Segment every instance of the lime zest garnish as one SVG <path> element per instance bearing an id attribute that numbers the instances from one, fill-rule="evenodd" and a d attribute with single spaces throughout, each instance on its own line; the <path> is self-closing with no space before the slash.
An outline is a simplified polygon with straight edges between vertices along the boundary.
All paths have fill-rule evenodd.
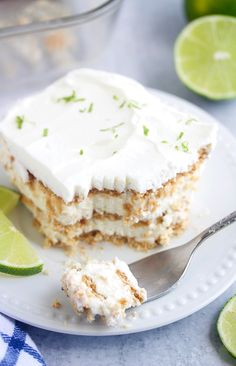
<path id="1" fill-rule="evenodd" d="M 185 125 L 190 125 L 192 122 L 197 121 L 195 118 L 191 118 L 185 121 Z"/>
<path id="2" fill-rule="evenodd" d="M 45 137 L 49 136 L 48 135 L 49 129 L 48 128 L 44 128 L 42 136 Z"/>
<path id="3" fill-rule="evenodd" d="M 186 153 L 189 152 L 189 148 L 188 143 L 189 142 L 185 141 L 183 142 L 179 145 L 175 145 L 175 149 L 178 151 L 181 151 Z"/>
<path id="4" fill-rule="evenodd" d="M 100 129 L 101 132 L 110 132 L 112 133 L 114 138 L 117 139 L 119 135 L 118 136 L 117 129 L 118 128 L 119 128 L 125 124 L 122 122 L 120 123 L 115 125 L 108 128 Z"/>
<path id="5" fill-rule="evenodd" d="M 119 109 L 121 109 L 126 105 L 126 101 L 124 101 L 119 105 Z"/>
<path id="6" fill-rule="evenodd" d="M 181 138 L 184 136 L 184 132 L 182 130 L 177 137 L 177 140 L 183 139 Z"/>
<path id="7" fill-rule="evenodd" d="M 124 122 L 122 122 L 120 123 L 107 128 L 100 129 L 101 132 L 106 132 L 110 131 L 112 132 L 118 128 L 124 125 Z"/>
<path id="8" fill-rule="evenodd" d="M 90 104 L 88 108 L 88 113 L 91 113 L 93 110 L 93 105 L 95 104 L 91 103 Z"/>
<path id="9" fill-rule="evenodd" d="M 141 109 L 143 105 L 142 105 L 136 101 L 132 100 L 131 99 L 128 103 L 128 108 L 133 109 L 131 108 L 137 109 Z"/>
<path id="10" fill-rule="evenodd" d="M 182 142 L 181 145 L 182 149 L 184 152 L 188 152 L 189 151 L 188 142 Z"/>
<path id="11" fill-rule="evenodd" d="M 17 127 L 18 129 L 22 129 L 24 121 L 24 116 L 22 115 L 23 116 L 17 115 L 15 120 L 16 120 Z"/>
<path id="12" fill-rule="evenodd" d="M 140 109 L 144 106 L 146 105 L 144 104 L 142 104 L 137 101 L 131 99 L 129 100 L 123 100 L 123 102 L 119 104 L 119 109 L 123 109 L 126 105 L 128 107 L 126 108 L 133 109 Z M 119 97 L 115 95 L 113 95 L 113 99 L 116 101 L 119 101 Z"/>
<path id="13" fill-rule="evenodd" d="M 143 132 L 144 136 L 148 136 L 149 132 L 149 130 L 144 124 L 143 127 Z"/>
<path id="14" fill-rule="evenodd" d="M 78 98 L 75 90 L 74 89 L 70 95 L 58 98 L 57 97 L 57 102 L 62 102 L 67 103 L 74 102 L 74 103 L 78 102 L 82 102 L 86 100 L 85 98 Z"/>

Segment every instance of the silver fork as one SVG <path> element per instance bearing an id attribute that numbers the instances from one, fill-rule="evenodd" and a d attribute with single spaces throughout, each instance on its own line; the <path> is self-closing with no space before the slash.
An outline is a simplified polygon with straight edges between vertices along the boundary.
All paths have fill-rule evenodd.
<path id="1" fill-rule="evenodd" d="M 229 225 L 236 221 L 236 210 L 230 214 L 206 229 L 194 238 L 182 246 L 158 253 L 149 256 L 133 263 L 129 266 L 139 283 L 139 285 L 147 290 L 147 301 L 153 300 L 164 295 L 177 286 L 179 282 L 184 276 L 196 249 L 208 238 Z"/>

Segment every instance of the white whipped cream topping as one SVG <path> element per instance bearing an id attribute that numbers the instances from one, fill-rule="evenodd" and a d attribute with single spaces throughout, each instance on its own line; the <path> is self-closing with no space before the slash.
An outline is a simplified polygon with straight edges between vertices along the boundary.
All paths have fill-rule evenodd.
<path id="1" fill-rule="evenodd" d="M 77 195 L 85 198 L 91 188 L 116 190 L 120 192 L 130 189 L 142 193 L 149 189 L 156 189 L 179 172 L 186 171 L 191 164 L 197 161 L 199 149 L 204 146 L 215 143 L 216 129 L 214 125 L 200 121 L 196 118 L 171 108 L 152 95 L 138 83 L 124 76 L 99 71 L 84 69 L 80 69 L 69 73 L 38 94 L 18 102 L 7 115 L 0 127 L 0 134 L 6 142 L 10 151 L 21 165 L 66 202 L 70 202 Z M 20 129 L 16 119 L 18 115 L 24 120 Z M 69 101 L 60 98 L 71 97 Z"/>
<path id="2" fill-rule="evenodd" d="M 108 325 L 115 325 L 120 321 L 125 318 L 125 310 L 131 307 L 138 306 L 147 299 L 147 294 L 145 289 L 139 287 L 136 279 L 125 262 L 116 258 L 111 261 L 106 261 L 90 260 L 84 266 L 79 263 L 69 264 L 62 277 L 62 287 L 68 296 L 75 311 L 82 314 L 86 308 L 89 312 L 88 321 L 94 320 L 97 314 L 104 317 Z M 119 273 L 120 273 L 126 278 L 122 280 Z"/>

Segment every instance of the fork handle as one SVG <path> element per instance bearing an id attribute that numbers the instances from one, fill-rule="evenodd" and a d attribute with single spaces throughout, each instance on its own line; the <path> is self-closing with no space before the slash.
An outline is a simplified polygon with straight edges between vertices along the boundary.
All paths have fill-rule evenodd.
<path id="1" fill-rule="evenodd" d="M 206 229 L 193 239 L 194 244 L 195 242 L 195 247 L 198 247 L 203 241 L 207 239 L 211 236 L 215 234 L 219 231 L 236 221 L 236 211 L 233 211 L 232 213 L 220 220 Z"/>

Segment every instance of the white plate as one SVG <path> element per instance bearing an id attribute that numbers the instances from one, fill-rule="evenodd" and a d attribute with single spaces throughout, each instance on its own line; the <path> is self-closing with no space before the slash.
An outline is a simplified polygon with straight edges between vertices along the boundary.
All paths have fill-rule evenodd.
<path id="1" fill-rule="evenodd" d="M 40 245 L 43 239 L 32 226 L 32 218 L 25 208 L 19 206 L 11 216 L 15 223 L 32 242 L 43 259 L 49 275 L 41 274 L 30 277 L 17 278 L 1 275 L 0 286 L 0 311 L 14 318 L 41 328 L 59 332 L 82 335 L 106 335 L 123 334 L 142 331 L 168 324 L 190 315 L 208 304 L 228 288 L 236 280 L 236 225 L 231 226 L 210 239 L 197 251 L 184 279 L 176 289 L 164 297 L 144 305 L 136 310 L 129 311 L 127 319 L 124 325 L 118 328 L 108 328 L 98 322 L 89 325 L 85 320 L 80 320 L 73 313 L 64 295 L 60 289 L 60 278 L 64 263 L 67 258 L 61 249 L 43 249 Z M 223 126 L 219 124 L 219 139 L 215 150 L 203 174 L 195 200 L 192 208 L 191 223 L 187 231 L 180 237 L 172 242 L 172 245 L 180 244 L 191 238 L 204 228 L 232 211 L 236 209 L 236 140 Z M 87 256 L 102 258 L 112 258 L 116 255 L 129 263 L 147 255 L 125 247 L 118 247 L 105 243 L 84 249 Z M 174 96 L 155 91 L 157 95 L 172 105 L 176 105 L 179 109 L 191 111 L 210 122 L 216 123 L 213 118 L 195 106 Z M 62 303 L 61 309 L 53 309 L 51 305 L 56 298 Z M 0 183 L 4 185 L 8 182 L 2 170 L 0 176 Z M 82 255 L 82 250 L 78 255 Z"/>

